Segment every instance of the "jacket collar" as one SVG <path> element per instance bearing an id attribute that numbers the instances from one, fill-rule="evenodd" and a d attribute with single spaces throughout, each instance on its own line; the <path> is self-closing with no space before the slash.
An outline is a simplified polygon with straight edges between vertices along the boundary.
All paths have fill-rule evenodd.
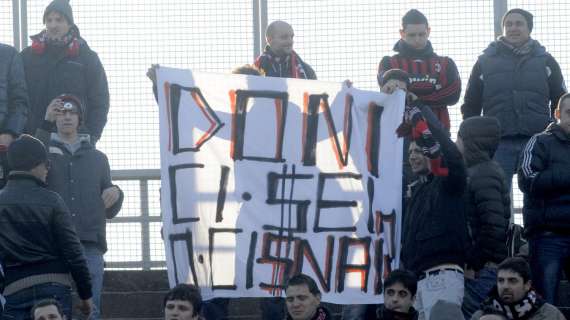
<path id="1" fill-rule="evenodd" d="M 558 139 L 565 142 L 570 142 L 570 135 L 563 130 L 557 123 L 552 123 L 547 127 L 546 132 L 550 132 L 553 135 Z"/>
<path id="2" fill-rule="evenodd" d="M 415 57 L 419 58 L 432 56 L 434 53 L 432 45 L 428 39 L 427 45 L 422 49 L 415 49 L 408 45 L 404 40 L 401 39 L 394 45 L 393 50 L 405 56 L 411 57 Z"/>
<path id="3" fill-rule="evenodd" d="M 491 42 L 487 48 L 483 52 L 484 54 L 491 55 L 497 55 L 501 53 L 506 53 L 510 55 L 514 56 L 511 49 L 506 47 L 501 41 L 497 40 Z M 537 40 L 533 40 L 534 42 L 534 48 L 529 54 L 529 56 L 542 56 L 547 54 L 546 48 L 540 44 Z"/>
<path id="4" fill-rule="evenodd" d="M 11 171 L 8 176 L 9 184 L 13 183 L 22 184 L 37 185 L 43 187 L 47 187 L 47 184 L 41 180 L 29 173 L 25 171 Z"/>

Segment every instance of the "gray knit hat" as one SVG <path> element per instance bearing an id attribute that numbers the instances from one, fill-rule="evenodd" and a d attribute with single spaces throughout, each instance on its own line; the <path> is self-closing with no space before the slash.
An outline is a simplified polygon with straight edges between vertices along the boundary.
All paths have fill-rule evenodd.
<path id="1" fill-rule="evenodd" d="M 43 18 L 43 22 L 45 25 L 46 20 L 46 16 L 53 11 L 59 12 L 61 14 L 65 17 L 70 25 L 74 25 L 74 22 L 72 9 L 69 3 L 69 0 L 53 0 L 46 8 L 44 12 Z"/>

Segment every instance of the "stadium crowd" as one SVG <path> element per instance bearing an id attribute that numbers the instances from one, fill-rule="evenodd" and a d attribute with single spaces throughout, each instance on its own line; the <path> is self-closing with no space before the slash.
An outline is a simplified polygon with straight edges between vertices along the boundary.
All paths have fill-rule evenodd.
<path id="1" fill-rule="evenodd" d="M 384 304 L 343 306 L 342 319 L 566 319 L 556 307 L 559 283 L 570 256 L 570 101 L 559 64 L 538 41 L 532 38 L 533 14 L 522 9 L 510 9 L 502 19 L 503 35 L 489 44 L 474 64 L 461 107 L 463 118 L 455 143 L 451 140 L 448 108 L 459 102 L 462 83 L 453 59 L 436 53 L 429 40 L 431 29 L 426 16 L 414 8 L 403 15 L 400 36 L 394 47 L 395 55 L 381 58 L 378 70 L 379 91 L 389 94 L 402 89 L 406 94 L 404 118 L 397 132 L 404 140 L 405 165 L 402 178 L 405 183 L 400 269 L 392 271 L 383 282 Z M 112 183 L 109 163 L 105 154 L 96 148 L 106 123 L 109 106 L 109 91 L 103 64 L 79 32 L 68 0 L 53 0 L 43 14 L 44 31 L 32 36 L 32 44 L 20 53 L 10 46 L 0 44 L 0 151 L 6 154 L 2 162 L 3 186 L 0 195 L 0 319 L 72 319 L 72 286 L 76 286 L 80 313 L 90 319 L 99 319 L 106 244 L 106 220 L 117 216 L 124 198 L 122 190 Z M 283 21 L 273 21 L 266 29 L 267 47 L 253 64 L 238 68 L 233 73 L 273 77 L 317 79 L 315 70 L 293 50 L 294 27 Z M 321 302 L 321 293 L 315 281 L 302 273 L 288 278 L 284 298 L 262 299 L 263 319 L 332 320 L 332 315 Z M 202 302 L 200 288 L 182 283 L 168 292 L 163 303 L 165 319 L 221 319 L 227 316 L 228 298 Z M 511 180 L 516 173 L 524 197 L 524 237 L 529 244 L 513 251 L 506 243 L 512 240 Z M 155 89 L 157 64 L 146 72 Z"/>

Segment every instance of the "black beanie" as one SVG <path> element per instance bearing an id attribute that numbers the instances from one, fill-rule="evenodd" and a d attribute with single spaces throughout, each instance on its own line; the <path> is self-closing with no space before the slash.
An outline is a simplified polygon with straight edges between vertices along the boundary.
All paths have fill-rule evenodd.
<path id="1" fill-rule="evenodd" d="M 529 12 L 525 10 L 519 8 L 515 8 L 508 11 L 503 15 L 502 20 L 502 26 L 504 27 L 506 17 L 510 14 L 512 13 L 516 13 L 521 14 L 524 18 L 526 20 L 529 31 L 531 32 L 533 28 L 533 15 Z"/>
<path id="2" fill-rule="evenodd" d="M 51 11 L 56 11 L 62 14 L 67 20 L 70 25 L 74 25 L 74 22 L 72 9 L 69 3 L 69 0 L 53 0 L 46 8 L 44 12 L 43 19 L 43 21 L 44 25 L 46 21 L 46 17 Z"/>
<path id="3" fill-rule="evenodd" d="M 472 117 L 465 120 L 461 123 L 458 134 L 463 140 L 482 139 L 486 138 L 499 140 L 501 136 L 501 128 L 500 123 L 497 118 L 493 117 L 481 116 L 476 117 Z"/>
<path id="4" fill-rule="evenodd" d="M 393 79 L 401 81 L 406 83 L 407 86 L 411 85 L 410 84 L 410 80 L 409 75 L 406 71 L 399 69 L 388 69 L 382 76 L 380 86 L 384 86 L 389 80 Z"/>
<path id="5" fill-rule="evenodd" d="M 11 169 L 18 171 L 28 171 L 34 168 L 40 164 L 48 160 L 48 155 L 44 144 L 39 140 L 27 134 L 22 134 L 19 138 L 15 140 L 9 145 L 7 155 L 9 165 Z"/>

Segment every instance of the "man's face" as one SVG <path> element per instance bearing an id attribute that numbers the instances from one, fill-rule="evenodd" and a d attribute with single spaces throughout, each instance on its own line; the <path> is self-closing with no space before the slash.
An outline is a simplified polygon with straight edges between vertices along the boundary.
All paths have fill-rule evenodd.
<path id="1" fill-rule="evenodd" d="M 385 307 L 389 310 L 406 313 L 408 313 L 411 307 L 413 306 L 415 298 L 408 289 L 407 289 L 400 283 L 396 283 L 391 286 L 384 289 L 384 299 Z"/>
<path id="2" fill-rule="evenodd" d="M 499 296 L 503 302 L 503 303 L 510 304 L 516 303 L 522 300 L 526 295 L 530 289 L 531 281 L 524 282 L 522 277 L 517 273 L 513 271 L 509 270 L 499 270 L 497 277 L 497 284 Z"/>
<path id="3" fill-rule="evenodd" d="M 415 142 L 411 142 L 409 148 L 409 161 L 412 171 L 416 174 L 422 175 L 426 175 L 429 171 L 429 160 L 423 153 L 421 149 Z"/>
<path id="4" fill-rule="evenodd" d="M 56 118 L 56 124 L 57 130 L 59 134 L 76 134 L 79 126 L 79 117 L 78 112 L 74 109 L 62 109 L 57 112 Z"/>
<path id="5" fill-rule="evenodd" d="M 164 311 L 165 315 L 165 320 L 194 320 L 198 319 L 198 315 L 194 315 L 194 310 L 193 306 L 189 301 L 183 300 L 170 300 L 166 302 Z"/>
<path id="6" fill-rule="evenodd" d="M 47 37 L 51 39 L 58 40 L 62 39 L 69 31 L 71 26 L 63 15 L 55 11 L 51 11 L 46 17 L 45 21 L 47 33 Z"/>
<path id="7" fill-rule="evenodd" d="M 559 124 L 562 129 L 568 134 L 570 134 L 570 99 L 568 98 L 566 99 L 564 99 L 564 100 L 560 106 L 560 109 L 556 111 L 556 115 L 559 120 Z"/>
<path id="8" fill-rule="evenodd" d="M 313 295 L 306 284 L 300 285 L 293 285 L 288 287 L 286 291 L 286 302 L 287 310 L 289 314 L 293 320 L 307 320 L 312 318 L 316 312 L 317 309 L 320 304 L 321 297 Z"/>
<path id="9" fill-rule="evenodd" d="M 409 24 L 402 30 L 400 30 L 401 39 L 405 41 L 408 45 L 415 49 L 420 50 L 426 47 L 430 32 L 430 28 L 425 24 Z"/>
<path id="10" fill-rule="evenodd" d="M 268 43 L 271 49 L 276 55 L 281 56 L 285 56 L 291 54 L 293 50 L 293 42 L 294 32 L 291 26 L 285 23 L 278 23 L 275 27 L 272 35 L 267 38 Z"/>
<path id="11" fill-rule="evenodd" d="M 506 39 L 506 41 L 517 47 L 524 44 L 529 40 L 530 36 L 530 31 L 526 20 L 521 14 L 517 13 L 512 13 L 506 16 L 503 26 L 503 35 Z"/>
<path id="12" fill-rule="evenodd" d="M 46 306 L 40 307 L 34 310 L 34 320 L 64 320 L 67 318 L 66 317 L 60 314 L 56 306 L 54 305 L 50 305 Z"/>
<path id="13" fill-rule="evenodd" d="M 406 91 L 407 89 L 407 84 L 403 81 L 395 79 L 389 79 L 381 88 L 381 92 L 388 94 L 392 94 L 394 92 L 398 89 L 400 89 Z"/>

